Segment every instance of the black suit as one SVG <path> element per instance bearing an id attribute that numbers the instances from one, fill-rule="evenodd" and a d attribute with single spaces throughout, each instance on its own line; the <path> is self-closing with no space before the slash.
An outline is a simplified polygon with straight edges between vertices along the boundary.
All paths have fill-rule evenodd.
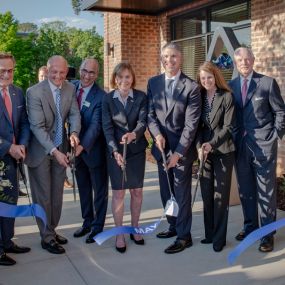
<path id="1" fill-rule="evenodd" d="M 114 190 L 121 190 L 122 186 L 122 172 L 112 154 L 117 151 L 123 155 L 123 145 L 120 143 L 123 135 L 129 132 L 136 132 L 136 140 L 128 144 L 126 158 L 126 172 L 127 178 L 124 184 L 124 189 L 129 189 L 142 188 L 143 184 L 145 168 L 145 150 L 147 146 L 147 141 L 144 135 L 146 129 L 147 113 L 147 98 L 145 93 L 139 90 L 133 89 L 133 98 L 129 96 L 127 100 L 128 100 L 125 108 L 118 98 L 114 98 L 115 90 L 106 95 L 102 103 L 103 107 L 103 128 L 108 147 L 108 165 L 112 188 Z"/>
<path id="2" fill-rule="evenodd" d="M 11 204 L 17 204 L 18 197 L 18 193 L 17 164 L 16 160 L 8 153 L 13 141 L 13 136 L 15 139 L 15 144 L 19 145 L 23 145 L 27 147 L 30 136 L 30 131 L 28 119 L 26 111 L 25 99 L 22 90 L 14 85 L 9 85 L 9 92 L 12 104 L 12 115 L 13 125 L 10 119 L 0 92 L 0 120 L 1 124 L 0 131 L 0 158 L 1 164 L 5 163 L 3 176 L 1 176 L 1 180 L 8 180 L 11 184 L 12 187 L 3 187 L 0 192 L 0 201 Z M 10 247 L 14 244 L 11 240 L 14 234 L 14 218 L 8 218 L 0 217 L 0 255 L 3 254 L 4 249 Z"/>
<path id="3" fill-rule="evenodd" d="M 197 147 L 200 148 L 202 144 L 206 142 L 210 143 L 212 147 L 212 151 L 208 156 L 203 169 L 203 175 L 201 178 L 201 190 L 204 206 L 204 214 L 205 236 L 207 240 L 212 240 L 214 245 L 220 247 L 225 245 L 226 241 L 226 237 L 228 216 L 228 210 L 232 172 L 234 160 L 234 151 L 235 149 L 232 138 L 232 133 L 235 117 L 235 111 L 234 102 L 232 94 L 218 90 L 215 95 L 212 109 L 208 112 L 206 103 L 207 98 L 205 94 L 203 97 L 203 109 L 198 131 Z"/>
<path id="4" fill-rule="evenodd" d="M 82 217 L 84 219 L 83 226 L 87 228 L 92 227 L 93 232 L 101 232 L 104 226 L 108 201 L 108 180 L 106 158 L 106 144 L 102 128 L 102 99 L 106 94 L 95 82 L 87 95 L 80 111 L 81 119 L 81 130 L 79 135 L 80 143 L 84 149 L 79 156 L 75 159 L 76 172 L 75 172 L 79 191 Z M 79 88 L 79 82 L 75 82 L 77 89 Z"/>
<path id="5" fill-rule="evenodd" d="M 148 83 L 147 93 L 149 100 L 148 127 L 153 138 L 160 134 L 165 138 L 166 142 L 165 152 L 169 155 L 176 152 L 182 156 L 179 161 L 179 165 L 169 170 L 171 186 L 179 207 L 178 218 L 168 217 L 168 221 L 170 224 L 170 230 L 176 230 L 179 239 L 185 240 L 189 240 L 191 236 L 192 215 L 191 206 L 191 188 L 192 164 L 195 159 L 197 154 L 195 146 L 195 137 L 201 112 L 201 99 L 200 90 L 196 82 L 185 75 L 182 72 L 173 93 L 173 97 L 167 109 L 165 97 L 165 74 L 151 78 Z M 154 142 L 152 152 L 158 163 L 160 190 L 162 201 L 164 208 L 167 201 L 170 197 L 166 175 L 162 163 L 161 154 Z"/>
<path id="6" fill-rule="evenodd" d="M 259 209 L 260 221 L 261 226 L 271 223 L 276 220 L 276 191 L 275 187 L 276 177 L 277 143 L 278 137 L 281 139 L 285 131 L 285 108 L 283 100 L 281 96 L 279 87 L 275 79 L 253 72 L 252 78 L 248 90 L 245 104 L 243 107 L 241 96 L 241 85 L 239 76 L 231 81 L 230 84 L 235 98 L 237 114 L 237 126 L 234 133 L 234 142 L 237 148 L 236 157 L 236 171 L 241 201 L 243 209 L 244 219 L 244 231 L 247 234 L 259 227 L 258 211 Z"/>

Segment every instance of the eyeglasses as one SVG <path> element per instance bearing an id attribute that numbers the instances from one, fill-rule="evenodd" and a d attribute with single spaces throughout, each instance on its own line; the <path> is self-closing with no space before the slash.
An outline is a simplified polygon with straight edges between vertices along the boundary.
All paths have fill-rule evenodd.
<path id="1" fill-rule="evenodd" d="M 9 76 L 10 75 L 14 72 L 14 69 L 0 69 L 0 76 L 2 76 L 6 74 L 6 72 Z"/>
<path id="2" fill-rule="evenodd" d="M 85 77 L 87 74 L 91 77 L 93 77 L 97 74 L 93 71 L 89 71 L 85 69 L 81 69 L 81 72 Z"/>

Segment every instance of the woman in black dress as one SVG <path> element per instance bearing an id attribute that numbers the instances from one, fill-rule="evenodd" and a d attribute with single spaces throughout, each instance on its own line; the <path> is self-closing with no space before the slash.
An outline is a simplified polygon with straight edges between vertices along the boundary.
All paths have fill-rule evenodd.
<path id="1" fill-rule="evenodd" d="M 204 162 L 203 175 L 201 179 L 201 190 L 204 207 L 205 238 L 200 242 L 204 244 L 213 243 L 213 250 L 217 252 L 222 250 L 226 243 L 226 239 L 228 215 L 230 190 L 235 148 L 232 139 L 232 134 L 235 117 L 235 111 L 233 99 L 230 89 L 224 79 L 221 72 L 215 65 L 210 62 L 204 62 L 200 67 L 198 73 L 198 83 L 201 88 L 201 93 L 203 97 L 203 106 L 200 124 L 198 130 L 198 144 L 197 144 L 200 162 L 203 154 Z"/>
<path id="2" fill-rule="evenodd" d="M 111 84 L 114 89 L 103 98 L 102 106 L 103 128 L 107 143 L 109 152 L 108 159 L 108 166 L 112 189 L 112 209 L 114 220 L 116 226 L 121 226 L 123 222 L 124 206 L 125 189 L 129 189 L 131 198 L 130 204 L 131 216 L 131 225 L 137 227 L 140 215 L 142 202 L 142 192 L 145 168 L 145 161 L 146 159 L 145 150 L 147 146 L 147 141 L 144 135 L 146 129 L 147 119 L 147 97 L 144 92 L 134 89 L 135 85 L 135 74 L 130 64 L 126 62 L 121 62 L 114 69 L 111 80 Z M 122 253 L 126 251 L 126 245 L 124 235 L 118 235 L 116 238 L 116 249 Z M 127 140 L 126 169 L 126 179 L 123 180 L 122 170 L 123 162 L 123 145 L 125 140 Z M 136 244 L 143 245 L 145 240 L 139 235 L 130 235 L 131 238 Z"/>

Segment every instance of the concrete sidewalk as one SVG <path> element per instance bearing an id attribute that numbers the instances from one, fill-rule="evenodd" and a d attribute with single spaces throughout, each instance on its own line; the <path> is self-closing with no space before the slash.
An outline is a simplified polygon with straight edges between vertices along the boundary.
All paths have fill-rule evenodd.
<path id="1" fill-rule="evenodd" d="M 272 284 L 285 285 L 285 279 L 285 230 L 281 229 L 276 235 L 275 244 L 275 249 L 272 253 L 264 254 L 258 252 L 258 242 L 252 246 L 240 256 L 234 266 L 228 266 L 227 257 L 229 253 L 238 243 L 234 238 L 241 228 L 242 222 L 241 206 L 231 206 L 230 210 L 227 245 L 223 251 L 219 253 L 214 252 L 211 245 L 203 245 L 199 242 L 204 236 L 201 196 L 198 193 L 193 212 L 193 221 L 192 234 L 194 246 L 174 255 L 167 255 L 162 251 L 175 239 L 161 240 L 156 238 L 154 233 L 145 237 L 146 245 L 142 246 L 135 245 L 126 235 L 127 249 L 126 254 L 120 254 L 114 248 L 115 238 L 111 238 L 101 246 L 85 243 L 85 238 L 73 239 L 73 232 L 82 224 L 79 200 L 74 204 L 72 190 L 66 189 L 64 193 L 64 203 L 61 221 L 58 232 L 69 239 L 69 243 L 65 246 L 66 254 L 62 255 L 54 255 L 49 253 L 41 248 L 38 230 L 35 221 L 31 218 L 19 218 L 16 222 L 16 229 L 15 242 L 20 245 L 31 246 L 32 252 L 21 255 L 11 255 L 18 263 L 12 267 L 0 267 L 0 285 L 39 284 L 43 285 L 50 284 L 54 285 L 61 284 L 77 285 L 90 284 L 106 285 L 110 284 L 121 285 L 134 284 L 138 285 L 145 284 L 149 285 L 156 284 L 174 285 L 186 284 L 190 285 L 241 284 Z M 160 217 L 162 213 L 159 191 L 156 166 L 147 162 L 147 167 L 144 188 L 144 199 L 141 220 L 141 224 L 148 224 Z M 125 209 L 125 223 L 129 224 L 130 220 L 129 203 L 129 195 L 127 195 Z M 109 205 L 106 223 L 106 228 L 113 228 L 113 221 Z M 278 219 L 285 217 L 285 212 L 278 211 Z M 167 228 L 167 224 L 164 220 L 158 230 Z M 28 202 L 27 198 L 20 198 L 20 205 Z M 193 179 L 193 184 L 197 183 Z"/>

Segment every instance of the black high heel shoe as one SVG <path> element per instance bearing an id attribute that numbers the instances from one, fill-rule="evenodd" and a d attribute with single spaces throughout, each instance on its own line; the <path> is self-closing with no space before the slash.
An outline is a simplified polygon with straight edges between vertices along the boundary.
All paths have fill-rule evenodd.
<path id="1" fill-rule="evenodd" d="M 122 247 L 118 247 L 117 244 L 117 237 L 116 239 L 116 243 L 115 247 L 118 252 L 122 253 L 126 252 L 126 245 Z"/>
<path id="2" fill-rule="evenodd" d="M 140 240 L 135 240 L 134 235 L 132 234 L 130 234 L 130 239 L 134 241 L 135 244 L 140 245 L 144 245 L 145 243 L 144 239 L 143 238 Z"/>

